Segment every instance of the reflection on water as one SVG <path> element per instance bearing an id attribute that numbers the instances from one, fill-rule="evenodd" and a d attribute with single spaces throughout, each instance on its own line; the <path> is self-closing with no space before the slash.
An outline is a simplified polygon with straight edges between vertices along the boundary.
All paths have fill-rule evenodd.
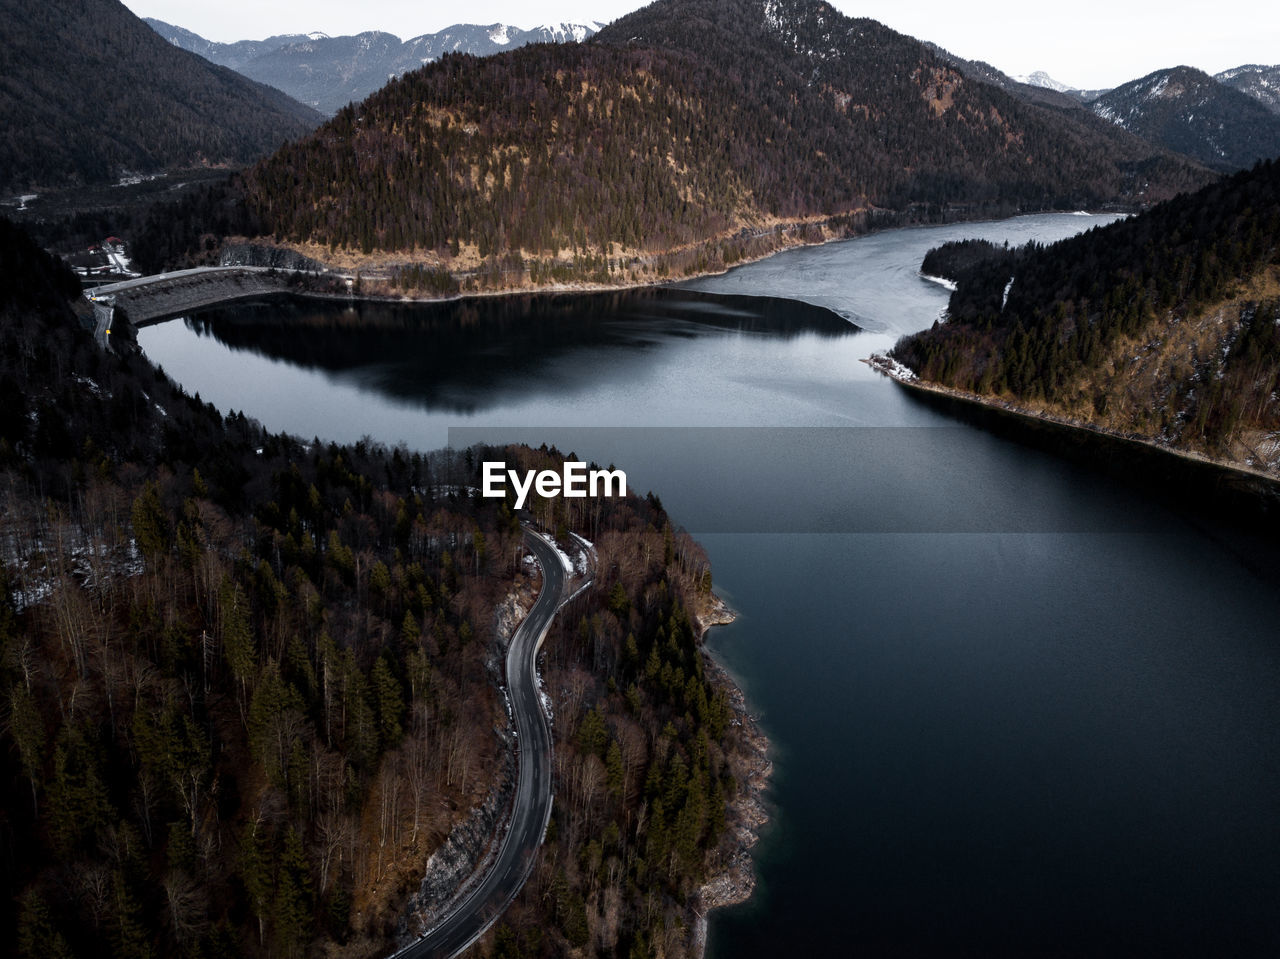
<path id="1" fill-rule="evenodd" d="M 669 290 L 580 296 L 500 297 L 440 304 L 351 303 L 278 297 L 205 311 L 184 322 L 174 321 L 142 329 L 138 338 L 147 355 L 187 388 L 224 410 L 247 410 L 271 429 L 350 442 L 366 436 L 425 450 L 445 446 L 451 426 L 610 425 L 871 425 L 894 415 L 845 402 L 851 384 L 872 385 L 874 375 L 859 360 L 869 347 L 855 326 L 825 310 L 764 297 L 723 297 Z"/>
<path id="2" fill-rule="evenodd" d="M 856 328 L 825 310 L 764 297 L 713 297 L 693 292 L 645 290 L 632 292 L 585 295 L 496 297 L 434 304 L 393 304 L 360 302 L 339 307 L 330 301 L 282 298 L 206 311 L 186 321 L 190 329 L 230 347 L 301 367 L 328 371 L 344 381 L 437 410 L 470 414 L 501 405 L 507 398 L 585 392 L 605 381 L 618 381 L 651 363 L 652 353 L 671 341 L 726 334 L 791 339 L 802 336 L 847 337 Z M 601 352 L 609 355 L 609 363 L 579 362 Z"/>

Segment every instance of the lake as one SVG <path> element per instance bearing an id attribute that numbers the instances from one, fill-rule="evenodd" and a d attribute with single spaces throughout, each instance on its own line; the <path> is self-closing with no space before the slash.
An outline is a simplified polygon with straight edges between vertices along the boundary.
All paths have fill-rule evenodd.
<path id="1" fill-rule="evenodd" d="M 773 820 L 756 852 L 760 888 L 749 904 L 712 914 L 709 955 L 721 958 L 789 955 L 954 956 L 1272 955 L 1280 948 L 1280 596 L 1265 572 L 1276 550 L 1239 552 L 1232 532 L 1115 483 L 1098 472 L 968 426 L 923 403 L 859 362 L 903 333 L 930 325 L 946 304 L 946 290 L 916 274 L 925 250 L 950 238 L 1052 241 L 1106 219 L 1050 214 L 989 223 L 896 231 L 788 253 L 677 289 L 580 296 L 494 298 L 429 306 L 282 300 L 228 306 L 140 331 L 142 349 L 191 393 L 306 438 L 379 440 L 424 449 L 476 440 L 546 442 L 625 469 L 634 489 L 656 491 L 669 511 L 708 547 L 719 591 L 740 616 L 708 637 L 713 652 L 740 681 L 774 746 Z"/>

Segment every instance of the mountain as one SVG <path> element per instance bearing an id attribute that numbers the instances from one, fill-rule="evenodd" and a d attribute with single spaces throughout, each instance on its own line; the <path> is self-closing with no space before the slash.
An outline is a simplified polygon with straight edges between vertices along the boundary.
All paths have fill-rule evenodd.
<path id="1" fill-rule="evenodd" d="M 245 75 L 283 90 L 328 116 L 349 102 L 360 100 L 386 83 L 389 78 L 407 69 L 401 54 L 405 45 L 394 35 L 378 32 L 367 32 L 356 36 L 305 38 L 262 53 L 236 68 Z M 409 69 L 421 66 L 421 61 L 414 61 Z"/>
<path id="2" fill-rule="evenodd" d="M 1071 92 L 1074 88 L 1055 80 L 1044 71 L 1036 71 L 1029 75 L 1013 77 L 1017 82 L 1063 93 Z"/>
<path id="3" fill-rule="evenodd" d="M 943 62 L 973 79 L 994 85 L 1020 99 L 1030 103 L 1070 111 L 1083 110 L 1084 104 L 1080 91 L 1056 88 L 1031 82 L 1029 77 L 1013 78 L 985 61 L 973 61 L 959 57 L 935 43 L 923 42 L 925 46 Z M 1034 74 L 1031 76 L 1044 76 L 1044 74 Z"/>
<path id="4" fill-rule="evenodd" d="M 1076 99 L 1083 104 L 1088 104 L 1110 92 L 1110 88 L 1101 88 L 1099 89 L 1074 89 L 1067 92 L 1068 95 Z"/>
<path id="5" fill-rule="evenodd" d="M 1215 75 L 1215 79 L 1254 98 L 1274 112 L 1280 113 L 1280 65 L 1267 66 L 1255 65 L 1245 65 Z"/>
<path id="6" fill-rule="evenodd" d="M 1056 80 L 1043 71 L 1036 71 L 1029 75 L 1019 76 L 1011 78 L 1017 85 L 1048 91 L 1068 97 L 1082 105 L 1089 103 L 1109 92 L 1105 89 L 1088 90 L 1071 87 Z"/>
<path id="7" fill-rule="evenodd" d="M 1228 172 L 1250 166 L 1258 160 L 1280 156 L 1280 119 L 1256 100 L 1194 68 L 1181 66 L 1156 72 L 1112 90 L 1089 104 L 1096 114 L 1159 145 L 1187 155 L 1212 168 Z"/>
<path id="8" fill-rule="evenodd" d="M 1241 67 L 1213 78 L 1187 67 L 1161 71 L 1112 90 L 1083 90 L 1068 87 L 1042 72 L 1012 78 L 985 62 L 964 60 L 935 45 L 928 45 L 943 60 L 963 72 L 997 86 L 1024 101 L 1062 110 L 1086 109 L 1105 122 L 1120 126 L 1165 149 L 1183 154 L 1205 165 L 1226 173 L 1252 165 L 1256 160 L 1280 154 L 1280 126 L 1246 101 L 1251 98 L 1280 113 L 1280 68 Z M 1224 84 L 1247 96 L 1232 96 Z"/>
<path id="9" fill-rule="evenodd" d="M 1029 105 L 944 64 L 922 44 L 870 20 L 852 20 L 817 0 L 659 0 L 576 46 L 529 46 L 490 58 L 449 56 L 392 83 L 245 175 L 250 203 L 278 237 L 321 254 L 342 249 L 463 270 L 518 277 L 571 264 L 604 280 L 648 276 L 666 269 L 702 271 L 772 243 L 793 242 L 798 219 L 817 237 L 821 218 L 838 216 L 840 232 L 885 215 L 914 219 L 1143 203 L 1207 181 L 1208 174 L 1107 124 Z"/>
<path id="10" fill-rule="evenodd" d="M 1079 108 L 1081 104 L 1072 96 L 1021 81 L 1006 74 L 987 62 L 970 60 L 958 56 L 935 43 L 922 41 L 923 45 L 944 64 L 959 71 L 970 79 L 993 85 L 1022 100 L 1040 105 L 1069 109 Z"/>
<path id="11" fill-rule="evenodd" d="M 1052 246 L 1009 250 L 966 243 L 930 253 L 929 268 L 947 273 L 957 282 L 945 321 L 896 345 L 893 356 L 927 380 L 1077 423 L 1081 422 L 1280 475 L 1280 181 L 1280 162 L 1268 161 L 1138 215 Z"/>
<path id="12" fill-rule="evenodd" d="M 324 33 L 272 35 L 261 41 L 245 40 L 229 43 L 210 41 L 189 30 L 152 18 L 143 18 L 146 24 L 175 46 L 196 54 L 220 66 L 224 66 L 239 71 L 242 66 L 256 58 L 290 44 L 324 38 Z"/>
<path id="13" fill-rule="evenodd" d="M 0 75 L 0 114 L 6 118 L 0 140 L 0 192 L 36 192 L 78 183 L 103 183 L 118 179 L 124 171 L 145 172 L 174 167 L 247 164 L 316 126 L 319 115 L 288 97 L 166 43 L 116 0 L 53 0 L 36 4 L 20 0 L 0 0 L 0 15 L 5 25 L 0 44 L 4 59 Z"/>
<path id="14" fill-rule="evenodd" d="M 600 24 L 559 23 L 526 30 L 502 24 L 459 24 L 405 41 L 389 33 L 368 32 L 355 36 L 330 37 L 320 33 L 273 36 L 262 41 L 245 41 L 229 44 L 211 42 L 187 30 L 156 20 L 147 20 L 154 30 L 174 44 L 282 91 L 330 116 L 349 102 L 360 102 L 391 79 L 435 60 L 449 51 L 485 56 L 533 43 L 580 42 L 598 31 Z"/>

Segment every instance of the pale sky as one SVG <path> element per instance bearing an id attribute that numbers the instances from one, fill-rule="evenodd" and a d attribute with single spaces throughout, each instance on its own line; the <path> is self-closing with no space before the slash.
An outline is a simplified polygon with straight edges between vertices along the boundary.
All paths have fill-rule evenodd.
<path id="1" fill-rule="evenodd" d="M 985 60 L 1012 76 L 1043 70 L 1061 82 L 1081 88 L 1113 87 L 1163 67 L 1187 64 L 1213 73 L 1246 63 L 1280 64 L 1280 12 L 1272 0 L 1167 0 L 1159 3 L 1124 0 L 1074 0 L 1068 3 L 1031 0 L 832 0 L 833 5 L 849 16 L 866 16 L 919 39 L 931 41 L 966 59 Z M 460 22 L 486 24 L 500 22 L 526 28 L 552 22 L 610 21 L 643 5 L 632 0 L 474 0 L 462 5 L 433 0 L 215 0 L 123 0 L 134 13 L 179 25 L 213 41 L 260 39 L 272 34 L 322 32 L 335 36 L 379 29 L 407 39 Z"/>

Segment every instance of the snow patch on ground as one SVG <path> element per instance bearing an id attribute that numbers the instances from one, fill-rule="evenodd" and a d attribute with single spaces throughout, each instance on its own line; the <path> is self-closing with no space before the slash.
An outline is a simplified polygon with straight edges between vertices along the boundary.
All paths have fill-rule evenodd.
<path id="1" fill-rule="evenodd" d="M 1119 116 L 1111 108 L 1100 103 L 1093 103 L 1093 109 L 1094 113 L 1101 118 L 1121 126 L 1125 126 L 1125 120 Z"/>
<path id="2" fill-rule="evenodd" d="M 514 718 L 513 707 L 506 685 L 499 685 L 499 689 L 502 695 L 509 723 L 511 727 L 511 734 L 513 737 L 517 736 L 517 731 L 514 727 Z"/>
<path id="3" fill-rule="evenodd" d="M 548 538 L 548 541 L 559 557 L 562 565 L 566 573 L 572 575 L 574 571 L 575 567 L 573 562 L 570 558 L 560 547 L 553 538 Z"/>
<path id="4" fill-rule="evenodd" d="M 913 381 L 917 379 L 915 372 L 896 360 L 882 353 L 875 353 L 865 361 L 874 368 L 894 378 L 907 382 Z"/>
<path id="5" fill-rule="evenodd" d="M 765 23 L 776 31 L 781 32 L 783 29 L 783 23 L 781 15 L 781 5 L 775 0 L 766 0 L 763 8 L 763 12 Z"/>
<path id="6" fill-rule="evenodd" d="M 143 274 L 133 268 L 133 264 L 131 258 L 122 253 L 105 246 L 104 251 L 108 260 L 119 274 L 129 277 L 138 277 Z"/>
<path id="7" fill-rule="evenodd" d="M 595 554 L 594 544 L 576 533 L 571 532 L 570 536 L 579 543 L 582 549 L 578 551 L 575 562 L 576 573 L 581 576 L 586 576 L 590 574 L 592 559 Z"/>
<path id="8" fill-rule="evenodd" d="M 952 292 L 956 291 L 957 287 L 955 282 L 944 277 L 922 273 L 918 275 L 924 280 L 939 285 Z"/>
<path id="9" fill-rule="evenodd" d="M 17 555 L 18 550 L 10 543 L 11 564 L 16 575 L 12 588 L 14 606 L 20 611 L 47 600 L 65 577 L 73 584 L 89 590 L 107 587 L 112 581 L 141 575 L 144 570 L 144 562 L 132 537 L 127 543 L 113 547 L 96 540 L 82 540 L 65 551 L 65 565 L 60 561 L 55 564 L 62 568 L 56 571 L 49 563 L 59 555 L 55 546 L 52 551 L 44 541 L 37 541 L 28 556 Z"/>
<path id="10" fill-rule="evenodd" d="M 149 182 L 167 176 L 163 173 L 155 174 L 145 174 L 135 173 L 128 171 L 123 171 L 121 178 L 115 186 L 120 187 L 139 185 L 144 182 Z"/>
<path id="11" fill-rule="evenodd" d="M 479 494 L 479 488 L 474 486 L 447 484 L 436 484 L 430 487 L 414 488 L 414 492 L 424 492 L 429 491 L 436 496 L 458 496 L 462 495 L 473 496 Z"/>
<path id="12" fill-rule="evenodd" d="M 541 673 L 537 673 L 539 695 L 542 707 L 550 723 L 554 724 L 554 715 L 553 711 L 552 700 L 546 690 L 545 683 Z"/>

